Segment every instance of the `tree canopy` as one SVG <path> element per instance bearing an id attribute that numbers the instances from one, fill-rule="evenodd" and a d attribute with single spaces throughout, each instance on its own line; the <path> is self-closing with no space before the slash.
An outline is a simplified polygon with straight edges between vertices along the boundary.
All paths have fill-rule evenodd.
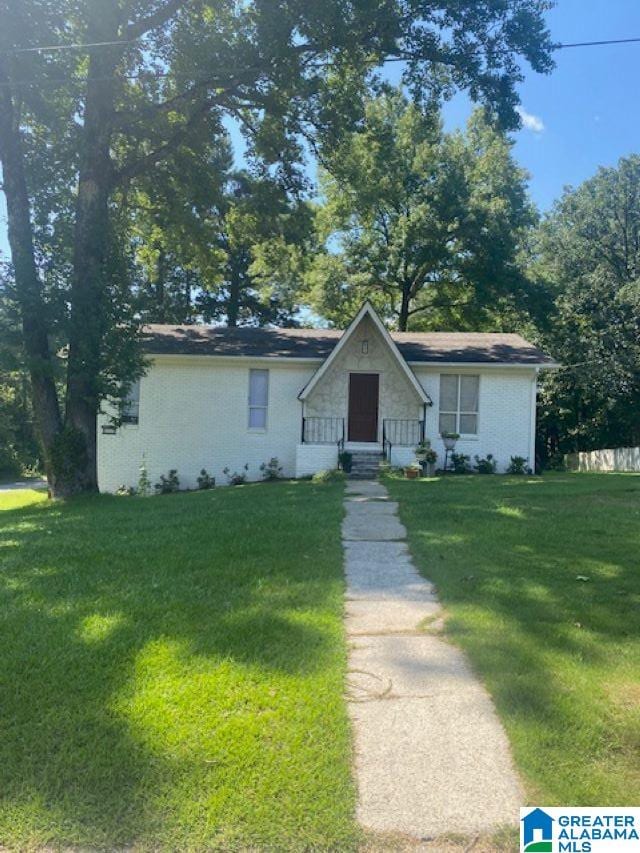
<path id="1" fill-rule="evenodd" d="M 327 149 L 360 119 L 362 103 L 381 61 L 403 61 L 403 79 L 417 101 L 426 103 L 461 86 L 486 103 L 505 125 L 517 125 L 515 110 L 522 58 L 540 72 L 551 68 L 551 44 L 542 19 L 547 0 L 515 0 L 487 5 L 468 0 L 357 0 L 346 5 L 336 0 L 257 3 L 203 0 L 1 0 L 0 7 L 0 149 L 15 289 L 37 428 L 52 492 L 62 494 L 96 490 L 96 418 L 103 398 L 113 394 L 141 368 L 135 352 L 136 317 L 128 277 L 129 267 L 118 238 L 123 206 L 136 185 L 162 164 L 187 152 L 197 158 L 226 136 L 225 122 L 232 118 L 242 123 L 250 155 L 291 191 L 305 184 L 300 166 L 306 145 Z M 55 380 L 57 365 L 52 340 L 58 335 L 66 342 L 65 387 L 61 396 Z M 40 50 L 49 45 L 69 46 L 68 50 Z"/>
<path id="2" fill-rule="evenodd" d="M 543 385 L 540 424 L 541 449 L 544 454 L 640 444 L 640 240 L 640 155 L 621 159 L 616 168 L 601 168 L 596 175 L 575 189 L 568 189 L 541 226 L 537 241 L 537 257 L 532 271 L 547 287 L 554 300 L 554 308 L 542 337 L 544 344 L 565 367 L 548 375 Z"/>
<path id="3" fill-rule="evenodd" d="M 316 261 L 310 279 L 312 301 L 317 311 L 337 322 L 343 322 L 366 297 L 398 328 L 478 328 L 499 323 L 501 314 L 524 307 L 530 294 L 519 260 L 520 249 L 536 215 L 527 197 L 525 173 L 514 162 L 509 139 L 478 110 L 471 116 L 465 132 L 444 133 L 438 111 L 420 109 L 396 89 L 367 102 L 364 126 L 351 134 L 326 157 L 320 185 L 326 200 L 319 214 L 329 251 Z"/>

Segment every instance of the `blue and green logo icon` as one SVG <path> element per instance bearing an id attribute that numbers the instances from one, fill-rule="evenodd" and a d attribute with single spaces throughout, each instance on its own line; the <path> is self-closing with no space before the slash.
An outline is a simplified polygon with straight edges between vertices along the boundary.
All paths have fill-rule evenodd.
<path id="1" fill-rule="evenodd" d="M 522 819 L 523 829 L 522 837 L 523 841 L 523 845 L 522 850 L 526 853 L 552 853 L 553 849 L 553 818 L 540 808 L 535 808 Z"/>

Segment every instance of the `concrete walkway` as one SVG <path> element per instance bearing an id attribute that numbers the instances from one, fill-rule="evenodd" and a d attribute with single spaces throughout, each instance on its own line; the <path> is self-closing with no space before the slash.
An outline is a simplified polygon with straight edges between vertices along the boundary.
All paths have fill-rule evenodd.
<path id="1" fill-rule="evenodd" d="M 469 668 L 463 653 L 432 632 L 426 633 L 418 627 L 426 617 L 437 627 L 439 606 L 434 588 L 417 573 L 405 543 L 406 531 L 397 516 L 397 504 L 389 501 L 385 487 L 374 481 L 348 482 L 343 530 L 347 587 L 346 624 L 350 642 L 349 663 L 349 710 L 355 737 L 355 765 L 358 794 L 357 818 L 364 828 L 378 832 L 403 835 L 426 841 L 448 833 L 485 834 L 507 824 L 517 825 L 523 795 L 512 763 L 507 740 L 487 693 Z"/>

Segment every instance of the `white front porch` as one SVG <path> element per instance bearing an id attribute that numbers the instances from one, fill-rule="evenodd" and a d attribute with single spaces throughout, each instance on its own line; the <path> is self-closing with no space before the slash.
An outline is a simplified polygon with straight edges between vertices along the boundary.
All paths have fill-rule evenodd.
<path id="1" fill-rule="evenodd" d="M 341 450 L 350 451 L 356 457 L 360 454 L 377 454 L 398 465 L 414 458 L 415 447 L 424 438 L 426 413 L 431 400 L 369 304 L 365 304 L 337 345 L 299 394 L 302 406 L 301 439 L 297 454 L 299 476 L 312 473 L 311 469 L 322 460 L 321 468 L 336 467 L 328 464 L 329 460 L 337 460 Z"/>
<path id="2" fill-rule="evenodd" d="M 415 458 L 415 447 L 424 438 L 425 421 L 419 418 L 397 419 L 383 419 L 381 426 L 382 441 L 370 442 L 356 442 L 346 440 L 346 419 L 331 416 L 324 418 L 315 416 L 310 418 L 302 417 L 301 440 L 296 449 L 296 477 L 310 476 L 322 470 L 331 470 L 337 468 L 339 453 L 344 450 L 354 454 L 378 454 L 395 467 L 400 467 L 410 464 Z"/>

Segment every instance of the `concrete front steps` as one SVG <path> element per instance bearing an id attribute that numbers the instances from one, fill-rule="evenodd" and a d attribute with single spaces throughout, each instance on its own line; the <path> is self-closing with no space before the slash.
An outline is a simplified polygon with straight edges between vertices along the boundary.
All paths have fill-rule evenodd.
<path id="1" fill-rule="evenodd" d="M 365 479 L 369 480 L 374 479 L 378 476 L 380 463 L 383 461 L 383 453 L 376 451 L 352 450 L 352 467 L 349 476 L 352 479 Z"/>

